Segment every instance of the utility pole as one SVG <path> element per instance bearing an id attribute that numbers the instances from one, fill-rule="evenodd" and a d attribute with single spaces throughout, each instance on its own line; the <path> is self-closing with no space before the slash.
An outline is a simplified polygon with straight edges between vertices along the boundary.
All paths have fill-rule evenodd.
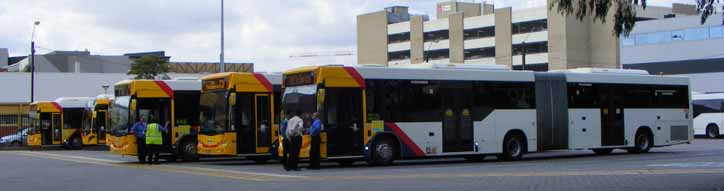
<path id="1" fill-rule="evenodd" d="M 31 80 L 30 103 L 34 102 L 34 77 L 35 69 L 34 65 L 35 47 L 34 36 L 36 27 L 41 23 L 39 21 L 35 21 L 33 27 L 33 29 L 31 35 L 31 56 L 30 54 Z"/>
<path id="2" fill-rule="evenodd" d="M 224 0 L 221 0 L 221 40 L 221 44 L 220 63 L 220 72 L 225 72 L 224 53 Z"/>
<path id="3" fill-rule="evenodd" d="M 522 69 L 520 70 L 525 70 L 526 66 L 526 59 L 527 49 L 526 42 L 522 42 Z"/>

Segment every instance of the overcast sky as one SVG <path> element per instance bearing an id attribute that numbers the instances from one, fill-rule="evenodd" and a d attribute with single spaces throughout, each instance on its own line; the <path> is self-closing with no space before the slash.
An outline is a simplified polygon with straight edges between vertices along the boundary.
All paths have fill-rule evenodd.
<path id="1" fill-rule="evenodd" d="M 0 48 L 8 48 L 12 56 L 29 55 L 29 43 L 34 20 L 40 21 L 36 36 L 38 52 L 42 54 L 55 50 L 89 50 L 92 54 L 117 55 L 124 53 L 163 50 L 175 61 L 204 61 L 219 62 L 220 4 L 218 0 L 134 0 L 112 1 L 80 0 L 0 0 Z M 350 56 L 306 58 L 290 58 L 290 56 L 312 53 L 324 53 L 336 51 L 354 51 L 356 39 L 355 28 L 356 15 L 381 10 L 386 6 L 397 5 L 409 6 L 413 13 L 427 13 L 434 19 L 436 0 L 276 0 L 225 0 L 225 62 L 254 62 L 256 71 L 278 71 L 303 65 L 322 64 L 355 64 L 356 57 Z M 515 9 L 543 6 L 546 0 L 488 0 L 498 8 L 511 6 Z M 693 3 L 695 0 L 648 0 L 652 4 L 669 6 L 673 2 Z"/>

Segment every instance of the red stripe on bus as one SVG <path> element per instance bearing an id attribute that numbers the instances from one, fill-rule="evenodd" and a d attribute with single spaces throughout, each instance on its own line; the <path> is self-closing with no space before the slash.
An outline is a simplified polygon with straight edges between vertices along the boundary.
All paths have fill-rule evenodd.
<path id="1" fill-rule="evenodd" d="M 361 76 L 354 68 L 350 67 L 344 67 L 344 68 L 349 75 L 357 82 L 360 87 L 364 89 L 365 87 L 365 82 L 363 78 Z"/>
<path id="2" fill-rule="evenodd" d="M 391 129 L 401 140 L 402 141 L 413 151 L 416 156 L 421 157 L 425 155 L 423 151 L 405 134 L 395 123 L 391 123 L 387 122 L 389 123 L 385 123 L 387 127 Z"/>
<path id="3" fill-rule="evenodd" d="M 173 92 L 171 88 L 164 82 L 159 80 L 155 80 L 157 81 L 154 81 L 157 85 L 160 88 L 171 98 L 173 98 Z"/>
<path id="4" fill-rule="evenodd" d="M 62 111 L 62 107 L 56 102 L 52 102 L 52 104 L 58 111 Z"/>
<path id="5" fill-rule="evenodd" d="M 269 81 L 261 74 L 254 74 L 254 76 L 269 92 L 273 92 L 273 87 Z"/>

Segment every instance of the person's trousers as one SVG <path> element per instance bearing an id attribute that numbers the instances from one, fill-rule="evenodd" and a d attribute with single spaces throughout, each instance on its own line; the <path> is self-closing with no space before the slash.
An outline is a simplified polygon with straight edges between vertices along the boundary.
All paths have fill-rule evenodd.
<path id="1" fill-rule="evenodd" d="M 282 162 L 283 165 L 285 170 L 290 170 L 289 163 L 289 158 L 291 147 L 291 143 L 289 139 L 290 138 L 283 138 L 282 146 L 283 146 Z"/>
<path id="2" fill-rule="evenodd" d="M 157 163 L 159 162 L 159 154 L 161 150 L 162 146 L 161 145 L 149 144 L 147 146 L 146 144 L 147 151 L 146 149 L 147 159 L 146 161 L 148 164 Z"/>
<path id="3" fill-rule="evenodd" d="M 320 165 L 320 151 L 321 137 L 318 135 L 311 137 L 310 156 L 310 168 L 313 169 L 319 169 Z"/>
<path id="4" fill-rule="evenodd" d="M 137 145 L 137 155 L 139 162 L 143 163 L 146 162 L 146 156 L 147 152 L 146 149 L 145 138 L 141 138 L 137 137 L 136 141 Z"/>
<path id="5" fill-rule="evenodd" d="M 300 136 L 293 136 L 291 140 L 291 149 L 289 159 L 289 168 L 294 170 L 298 169 L 299 156 L 302 142 L 302 137 Z"/>

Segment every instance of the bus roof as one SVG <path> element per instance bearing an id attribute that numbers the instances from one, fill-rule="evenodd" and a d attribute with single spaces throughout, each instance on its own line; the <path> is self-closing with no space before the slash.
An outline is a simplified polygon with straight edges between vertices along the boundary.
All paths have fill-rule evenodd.
<path id="1" fill-rule="evenodd" d="M 724 99 L 724 93 L 700 93 L 698 94 L 692 94 L 692 100 L 709 100 L 720 99 Z"/>
<path id="2" fill-rule="evenodd" d="M 210 91 L 220 89 L 233 89 L 237 92 L 273 92 L 273 85 L 280 85 L 282 76 L 279 74 L 265 74 L 257 73 L 235 72 L 227 72 L 225 73 L 217 73 L 202 77 L 202 89 L 205 91 Z"/>
<path id="3" fill-rule="evenodd" d="M 201 91 L 201 80 L 197 79 L 191 79 L 183 78 L 185 79 L 163 80 L 124 80 L 119 82 L 114 85 L 117 93 L 121 88 L 121 91 L 128 91 L 115 96 L 130 95 L 134 95 L 138 97 L 147 98 L 166 98 L 173 97 L 173 91 Z"/>
<path id="4" fill-rule="evenodd" d="M 358 66 L 354 67 L 344 66 L 314 66 L 310 67 L 302 67 L 285 72 L 285 75 L 301 74 L 307 72 L 315 72 L 314 77 L 314 83 L 320 83 L 322 79 L 331 78 L 335 78 L 335 81 L 325 81 L 325 83 L 332 83 L 332 86 L 341 85 L 339 86 L 356 87 L 358 86 L 353 84 L 363 85 L 365 79 L 389 79 L 412 80 L 468 80 L 493 81 L 534 82 L 536 74 L 543 73 L 559 73 L 565 76 L 568 82 L 599 83 L 613 83 L 630 84 L 685 85 L 689 85 L 689 78 L 681 76 L 663 76 L 642 74 L 638 71 L 593 69 L 564 71 L 539 72 L 492 69 L 488 69 L 457 67 L 450 68 L 442 67 L 421 68 L 377 67 L 370 67 Z M 605 72 L 609 70 L 613 72 Z"/>
<path id="5" fill-rule="evenodd" d="M 31 107 L 30 108 L 31 111 L 46 112 L 60 112 L 62 111 L 62 107 L 55 102 L 51 101 L 36 101 L 30 104 Z"/>
<path id="6" fill-rule="evenodd" d="M 70 108 L 87 108 L 89 100 L 93 100 L 89 97 L 60 97 L 62 98 L 57 98 L 54 102 L 58 104 L 61 108 L 65 109 Z"/>

